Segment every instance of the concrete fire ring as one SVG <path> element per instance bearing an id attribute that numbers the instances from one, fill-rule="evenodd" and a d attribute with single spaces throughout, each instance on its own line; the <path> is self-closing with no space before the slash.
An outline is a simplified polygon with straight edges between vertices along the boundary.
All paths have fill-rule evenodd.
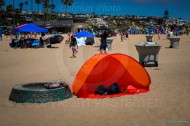
<path id="1" fill-rule="evenodd" d="M 48 89 L 44 86 L 49 82 L 40 82 L 38 83 L 30 83 L 17 85 L 13 87 L 9 97 L 9 100 L 19 103 L 43 103 L 52 102 L 61 101 L 72 97 L 73 95 L 70 89 L 64 87 L 60 87 L 52 89 Z"/>

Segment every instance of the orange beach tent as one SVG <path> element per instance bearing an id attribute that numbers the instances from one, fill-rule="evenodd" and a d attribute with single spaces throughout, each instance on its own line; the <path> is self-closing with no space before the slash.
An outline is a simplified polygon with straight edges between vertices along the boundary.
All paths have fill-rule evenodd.
<path id="1" fill-rule="evenodd" d="M 78 97 L 85 98 L 99 98 L 112 97 L 130 94 L 135 94 L 149 91 L 149 87 L 151 82 L 150 78 L 147 72 L 136 60 L 129 56 L 128 55 L 116 53 L 117 54 L 98 54 L 92 57 L 83 64 L 83 65 L 76 76 L 72 86 L 73 93 Z M 99 85 L 101 84 L 108 88 L 112 83 L 117 83 L 121 89 L 123 91 L 122 92 L 118 94 L 106 95 L 100 95 L 94 94 L 94 92 Z"/>

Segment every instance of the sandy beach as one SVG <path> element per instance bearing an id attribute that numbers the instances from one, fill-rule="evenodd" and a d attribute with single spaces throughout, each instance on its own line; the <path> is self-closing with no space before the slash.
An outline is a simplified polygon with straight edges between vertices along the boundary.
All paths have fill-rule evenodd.
<path id="1" fill-rule="evenodd" d="M 8 100 L 11 90 L 14 85 L 32 82 L 42 82 L 58 80 L 66 81 L 71 88 L 75 76 L 85 61 L 89 59 L 92 56 L 99 53 L 98 48 L 93 46 L 80 46 L 77 58 L 70 58 L 71 52 L 69 45 L 64 43 L 67 38 L 67 35 L 63 35 L 65 38 L 62 43 L 53 45 L 55 48 L 37 48 L 15 49 L 9 47 L 10 38 L 3 37 L 3 41 L 0 41 L 0 111 L 0 126 L 98 126 L 177 126 L 190 126 L 190 97 L 190 45 L 190 37 L 186 35 L 181 36 L 179 48 L 177 49 L 168 48 L 170 44 L 169 40 L 166 39 L 166 35 L 161 35 L 161 39 L 159 40 L 157 35 L 153 35 L 153 41 L 161 44 L 162 46 L 158 56 L 158 67 L 145 67 L 151 78 L 150 92 L 134 95 L 128 95 L 120 97 L 101 99 L 85 99 L 74 97 L 63 101 L 40 104 L 34 103 L 16 103 Z M 107 53 L 123 53 L 132 57 L 138 61 L 138 53 L 134 45 L 139 42 L 145 42 L 146 38 L 145 35 L 129 35 L 129 40 L 120 41 L 120 36 L 114 37 L 112 48 L 112 50 Z M 99 43 L 99 39 L 95 40 Z"/>

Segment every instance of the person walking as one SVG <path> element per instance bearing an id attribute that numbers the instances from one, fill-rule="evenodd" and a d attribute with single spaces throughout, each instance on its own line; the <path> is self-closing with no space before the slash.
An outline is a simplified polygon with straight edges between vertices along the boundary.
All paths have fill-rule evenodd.
<path id="1" fill-rule="evenodd" d="M 106 31 L 102 32 L 101 30 L 99 34 L 101 38 L 100 51 L 101 55 L 102 54 L 104 50 L 104 53 L 108 53 L 106 51 L 107 44 L 106 39 L 107 41 L 107 36 L 108 36 Z"/>
<path id="2" fill-rule="evenodd" d="M 71 40 L 69 48 L 70 47 L 72 50 L 72 54 L 71 58 L 76 58 L 76 54 L 78 53 L 78 47 L 77 43 L 76 38 L 73 37 Z"/>
<path id="3" fill-rule="evenodd" d="M 158 38 L 160 41 L 160 32 L 156 33 L 158 34 Z"/>

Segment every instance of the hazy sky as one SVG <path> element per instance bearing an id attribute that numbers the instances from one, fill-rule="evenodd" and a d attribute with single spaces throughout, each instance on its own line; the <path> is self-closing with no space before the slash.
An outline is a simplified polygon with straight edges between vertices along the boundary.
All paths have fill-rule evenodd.
<path id="1" fill-rule="evenodd" d="M 125 14 L 130 15 L 151 16 L 158 16 L 162 17 L 164 15 L 164 11 L 167 9 L 169 13 L 169 17 L 172 18 L 180 18 L 190 20 L 190 0 L 74 0 L 73 6 L 69 7 L 68 6 L 68 11 L 74 13 L 90 13 L 94 12 L 98 14 L 106 14 L 121 15 Z M 56 6 L 55 11 L 59 11 L 63 12 L 65 11 L 65 7 L 62 3 L 61 5 L 61 0 L 53 0 L 55 4 Z M 31 8 L 31 1 L 36 1 L 34 0 L 28 0 L 28 1 L 28 6 L 24 5 L 23 7 L 24 11 L 26 9 L 30 10 Z M 18 7 L 18 6 L 21 1 L 23 2 L 27 1 L 27 0 L 15 0 L 15 6 Z M 13 0 L 5 0 L 6 4 L 11 4 Z M 37 6 L 34 2 L 33 6 L 33 10 L 37 11 Z M 42 6 L 40 6 L 40 10 L 42 10 Z M 51 4 L 52 0 L 49 0 Z"/>

